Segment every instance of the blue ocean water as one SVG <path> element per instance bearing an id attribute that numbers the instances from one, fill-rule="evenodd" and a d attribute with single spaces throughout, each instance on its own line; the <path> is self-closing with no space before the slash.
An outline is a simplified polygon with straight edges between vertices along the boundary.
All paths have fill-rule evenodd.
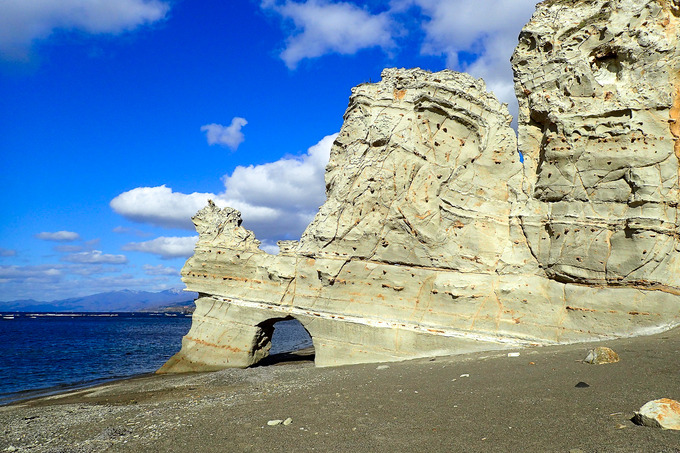
<path id="1" fill-rule="evenodd" d="M 0 405 L 16 399 L 24 392 L 48 389 L 52 391 L 94 384 L 102 381 L 153 372 L 181 348 L 181 339 L 190 329 L 192 317 L 181 314 L 121 313 L 101 314 L 86 313 L 76 314 L 56 314 L 0 313 Z M 312 345 L 309 336 L 297 321 L 281 321 L 275 325 L 271 354 L 298 350 Z"/>
<path id="2" fill-rule="evenodd" d="M 270 355 L 296 351 L 303 349 L 313 347 L 312 338 L 299 321 L 293 319 L 280 321 L 274 324 L 275 329 L 271 339 L 272 346 L 270 350 Z"/>

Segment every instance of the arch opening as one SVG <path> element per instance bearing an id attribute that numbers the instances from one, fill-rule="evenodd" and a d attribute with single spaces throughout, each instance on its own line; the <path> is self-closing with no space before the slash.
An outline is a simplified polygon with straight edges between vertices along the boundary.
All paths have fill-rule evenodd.
<path id="1" fill-rule="evenodd" d="M 265 352 L 262 359 L 255 364 L 255 366 L 262 366 L 273 365 L 288 362 L 313 362 L 315 355 L 313 340 L 310 334 L 300 321 L 292 316 L 269 319 L 259 324 L 260 335 L 257 341 L 258 348 Z"/>

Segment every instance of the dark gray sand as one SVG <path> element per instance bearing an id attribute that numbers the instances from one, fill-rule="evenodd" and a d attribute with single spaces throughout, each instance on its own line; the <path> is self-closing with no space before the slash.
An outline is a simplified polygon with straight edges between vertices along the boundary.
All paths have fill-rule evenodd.
<path id="1" fill-rule="evenodd" d="M 519 357 L 508 357 L 509 350 L 384 364 L 369 364 L 331 368 L 314 368 L 308 357 L 257 368 L 188 375 L 142 377 L 0 407 L 0 451 L 63 452 L 215 452 L 248 451 L 417 452 L 486 451 L 680 452 L 680 432 L 636 426 L 629 419 L 648 400 L 664 397 L 680 400 L 680 329 L 652 336 L 595 343 L 517 350 Z M 620 354 L 620 363 L 593 366 L 581 362 L 588 350 L 598 345 L 609 346 Z M 267 421 L 291 417 L 292 424 L 269 426 Z"/>

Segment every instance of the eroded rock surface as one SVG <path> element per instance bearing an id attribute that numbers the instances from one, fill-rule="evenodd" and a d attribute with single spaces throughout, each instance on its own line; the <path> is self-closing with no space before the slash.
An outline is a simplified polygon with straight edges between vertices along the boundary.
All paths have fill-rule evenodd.
<path id="1" fill-rule="evenodd" d="M 189 290 L 200 292 L 192 327 L 180 351 L 160 371 L 171 372 L 249 366 L 268 354 L 274 322 L 294 316 L 312 335 L 318 366 L 377 361 L 540 344 L 580 341 L 639 334 L 670 327 L 680 322 L 679 129 L 680 102 L 677 4 L 667 1 L 591 1 L 576 2 L 546 1 L 522 32 L 513 61 L 520 104 L 519 147 L 505 106 L 486 91 L 483 81 L 452 71 L 432 73 L 418 69 L 386 69 L 380 82 L 354 87 L 341 132 L 333 145 L 326 175 L 327 200 L 299 241 L 281 241 L 278 256 L 261 251 L 253 233 L 242 228 L 239 212 L 211 204 L 193 217 L 201 238 L 181 274 Z"/>
<path id="2" fill-rule="evenodd" d="M 659 289 L 677 294 L 680 286 L 678 228 L 680 136 L 680 47 L 678 43 L 678 1 L 633 0 L 569 2 L 555 0 L 542 3 L 529 24 L 523 29 L 513 59 L 517 94 L 520 103 L 519 134 L 535 213 L 523 217 L 532 251 L 549 277 L 558 281 Z"/>

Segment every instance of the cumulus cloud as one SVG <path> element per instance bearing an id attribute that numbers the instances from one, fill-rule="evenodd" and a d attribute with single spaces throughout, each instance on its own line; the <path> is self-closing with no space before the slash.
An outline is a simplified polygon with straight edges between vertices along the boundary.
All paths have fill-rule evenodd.
<path id="1" fill-rule="evenodd" d="M 207 200 L 216 197 L 213 193 L 198 193 L 186 194 L 175 192 L 170 188 L 164 185 L 155 187 L 140 187 L 120 194 L 111 201 L 110 205 L 114 211 L 128 219 L 136 222 L 145 223 L 168 228 L 174 228 L 193 229 L 191 218 L 196 212 L 207 204 Z"/>
<path id="2" fill-rule="evenodd" d="M 2 0 L 0 4 L 0 56 L 15 59 L 23 59 L 27 57 L 31 45 L 35 40 L 47 38 L 57 29 L 82 31 L 93 34 L 106 33 L 114 34 L 133 29 L 141 25 L 155 22 L 165 17 L 169 9 L 169 4 L 158 0 L 30 0 Z"/>
<path id="3" fill-rule="evenodd" d="M 149 241 L 125 244 L 122 249 L 128 251 L 137 251 L 159 255 L 162 259 L 167 259 L 183 257 L 190 257 L 193 253 L 194 247 L 198 239 L 197 235 L 188 237 L 159 237 Z"/>
<path id="4" fill-rule="evenodd" d="M 42 232 L 35 235 L 36 238 L 49 241 L 64 242 L 69 242 L 73 241 L 80 240 L 80 236 L 78 233 L 67 231 L 59 231 L 55 232 Z"/>
<path id="5" fill-rule="evenodd" d="M 155 266 L 146 264 L 142 267 L 147 275 L 173 275 L 171 276 L 181 275 L 178 269 L 161 265 L 160 264 Z"/>
<path id="6" fill-rule="evenodd" d="M 266 222 L 277 214 L 276 210 L 263 206 L 252 205 L 243 200 L 234 200 L 228 199 L 223 195 L 211 193 L 201 193 L 183 194 L 163 185 L 155 187 L 144 187 L 133 189 L 122 194 L 113 199 L 110 204 L 114 211 L 132 221 L 150 224 L 167 228 L 178 228 L 190 230 L 194 229 L 191 217 L 208 204 L 207 199 L 212 199 L 220 207 L 230 206 L 241 211 L 244 216 L 255 222 Z"/>
<path id="7" fill-rule="evenodd" d="M 0 257 L 13 257 L 17 255 L 17 254 L 16 250 L 11 249 L 7 249 L 3 248 L 0 247 Z"/>
<path id="8" fill-rule="evenodd" d="M 386 51 L 397 48 L 402 39 L 410 39 L 422 35 L 421 52 L 425 55 L 444 57 L 448 68 L 471 73 L 475 77 L 483 77 L 489 88 L 504 102 L 510 104 L 511 113 L 516 114 L 517 110 L 509 59 L 517 43 L 519 31 L 530 18 L 537 0 L 392 0 L 387 11 L 375 13 L 349 2 L 332 2 L 328 0 L 307 0 L 302 2 L 266 0 L 260 4 L 263 9 L 278 14 L 286 24 L 292 22 L 293 28 L 283 28 L 288 35 L 285 48 L 280 56 L 290 69 L 294 69 L 302 59 L 319 57 L 328 53 L 353 54 L 365 48 L 378 47 Z M 405 29 L 407 24 L 416 24 L 409 34 Z"/>
<path id="9" fill-rule="evenodd" d="M 235 151 L 238 147 L 245 139 L 244 135 L 241 130 L 243 126 L 247 125 L 248 123 L 244 118 L 238 117 L 234 117 L 229 126 L 225 126 L 213 123 L 201 127 L 201 131 L 207 132 L 206 133 L 207 140 L 209 145 L 215 145 L 215 144 L 228 147 Z"/>
<path id="10" fill-rule="evenodd" d="M 294 33 L 287 39 L 286 46 L 280 56 L 290 69 L 294 69 L 302 59 L 318 57 L 331 52 L 348 55 L 367 48 L 378 47 L 388 50 L 395 47 L 393 36 L 394 25 L 390 16 L 387 12 L 375 14 L 352 3 L 346 2 L 333 3 L 326 0 L 310 0 L 303 2 L 287 1 L 281 4 L 271 0 L 261 2 L 264 9 L 277 13 L 286 22 L 292 22 L 294 26 Z"/>
<path id="11" fill-rule="evenodd" d="M 513 51 L 517 44 L 519 32 L 524 24 L 528 22 L 535 8 L 536 0 L 480 0 L 472 2 L 468 0 L 398 0 L 393 3 L 393 14 L 412 14 L 414 9 L 422 14 L 421 27 L 425 34 L 421 49 L 424 54 L 445 56 L 448 68 L 468 72 L 474 76 L 484 78 L 490 90 L 496 94 L 500 100 L 509 104 L 511 112 L 515 115 L 517 111 L 510 60 Z M 459 58 L 462 53 L 467 55 L 466 59 Z"/>
<path id="12" fill-rule="evenodd" d="M 512 74 L 509 61 L 513 51 L 517 44 L 519 32 L 524 24 L 529 20 L 535 8 L 536 0 L 481 0 L 474 2 L 462 0 L 413 0 L 430 19 L 422 25 L 426 33 L 426 40 L 422 49 L 427 53 L 433 54 L 444 53 L 447 57 L 449 67 L 467 70 L 479 77 L 485 77 L 492 88 L 500 83 L 512 84 Z M 470 52 L 480 55 L 470 64 L 459 64 L 458 57 L 459 52 Z M 500 85 L 498 95 L 507 98 L 509 92 Z"/>
<path id="13" fill-rule="evenodd" d="M 296 209 L 311 209 L 315 211 L 325 200 L 324 189 L 324 179 L 325 167 L 328 163 L 331 146 L 338 134 L 334 134 L 323 138 L 320 142 L 308 149 L 307 153 L 300 156 L 282 158 L 277 161 L 260 165 L 238 166 L 232 174 L 223 178 L 226 190 L 222 198 L 229 200 L 241 200 L 253 205 L 274 208 L 284 206 Z M 322 190 L 310 190 L 315 188 Z"/>
<path id="14" fill-rule="evenodd" d="M 207 193 L 182 194 L 165 186 L 136 188 L 118 196 L 110 203 L 114 211 L 133 221 L 150 223 L 159 226 L 193 229 L 190 218 L 212 198 L 219 207 L 229 206 L 241 211 L 245 227 L 253 230 L 260 239 L 272 243 L 280 239 L 294 239 L 299 237 L 325 200 L 324 172 L 329 158 L 331 146 L 338 134 L 334 134 L 325 137 L 301 156 L 285 157 L 277 161 L 260 165 L 238 166 L 231 175 L 226 175 L 223 179 L 225 190 L 221 194 Z"/>
<path id="15" fill-rule="evenodd" d="M 123 255 L 104 254 L 102 251 L 96 250 L 74 253 L 65 256 L 61 259 L 68 262 L 86 264 L 123 264 L 127 263 L 127 258 Z"/>

